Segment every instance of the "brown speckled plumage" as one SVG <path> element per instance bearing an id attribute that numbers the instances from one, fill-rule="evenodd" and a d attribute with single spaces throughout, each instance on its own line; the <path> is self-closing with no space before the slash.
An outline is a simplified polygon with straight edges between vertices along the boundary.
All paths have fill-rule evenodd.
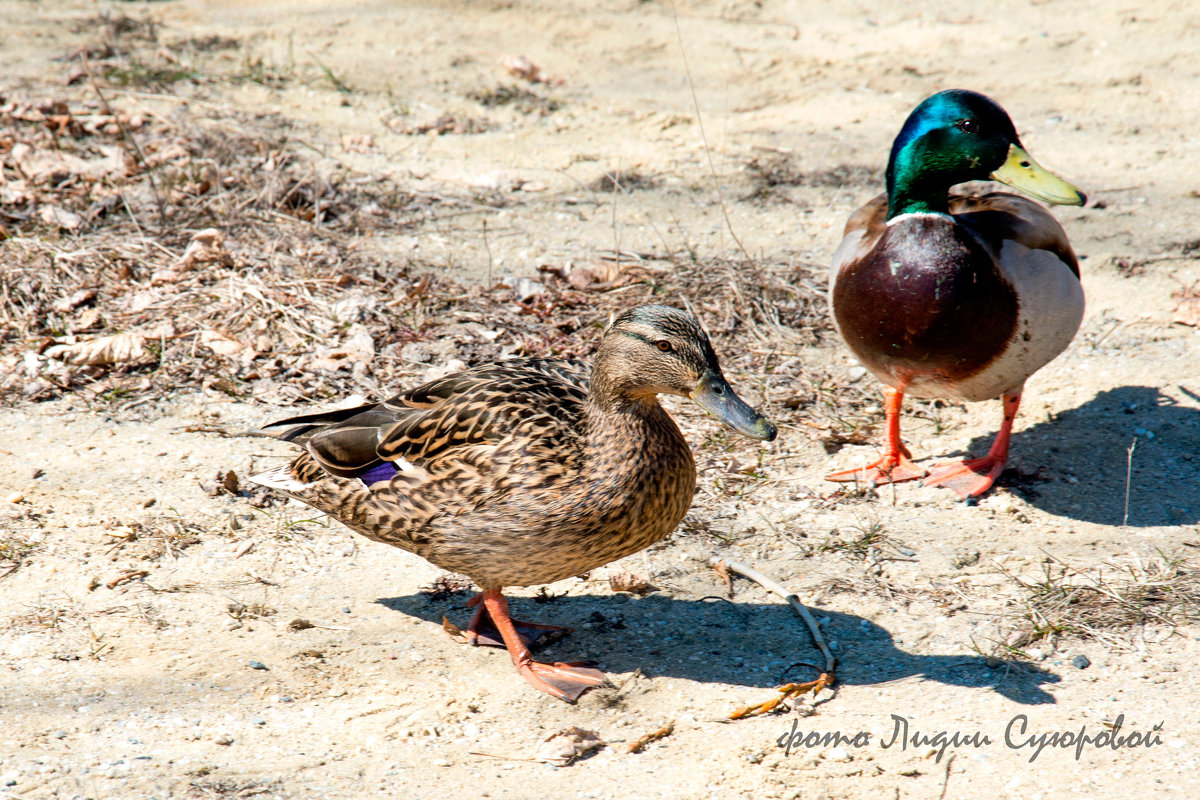
<path id="1" fill-rule="evenodd" d="M 676 425 L 656 400 L 659 392 L 690 395 L 749 435 L 773 439 L 774 428 L 737 399 L 724 382 L 707 336 L 690 314 L 660 306 L 643 306 L 624 313 L 601 340 L 592 374 L 579 362 L 517 359 L 479 366 L 408 391 L 377 405 L 286 420 L 292 427 L 280 437 L 306 445 L 287 472 L 296 484 L 289 493 L 370 538 L 412 551 L 442 568 L 467 574 L 485 590 L 550 582 L 587 571 L 647 547 L 668 535 L 681 521 L 692 500 L 697 477 L 691 451 Z M 388 460 L 400 468 L 391 478 L 368 486 L 356 476 Z M 702 387 L 719 380 L 715 401 L 696 396 Z"/>

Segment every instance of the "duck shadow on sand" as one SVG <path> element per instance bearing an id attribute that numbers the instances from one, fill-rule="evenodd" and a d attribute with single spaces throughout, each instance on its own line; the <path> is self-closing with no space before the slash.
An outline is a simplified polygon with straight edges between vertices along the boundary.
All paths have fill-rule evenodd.
<path id="1" fill-rule="evenodd" d="M 813 680 L 818 672 L 797 663 L 820 664 L 823 660 L 804 627 L 787 605 L 724 601 L 720 598 L 676 599 L 664 596 L 588 595 L 558 597 L 546 603 L 523 597 L 511 599 L 514 616 L 525 621 L 570 626 L 574 632 L 540 650 L 538 659 L 567 661 L 590 659 L 606 672 L 625 673 L 639 668 L 647 675 L 755 687 L 773 687 L 785 682 Z M 924 655 L 905 652 L 884 628 L 854 615 L 813 609 L 814 616 L 830 619 L 822 628 L 827 639 L 838 643 L 838 682 L 847 685 L 872 685 L 917 676 L 925 681 L 963 687 L 986 688 L 1021 704 L 1052 704 L 1056 700 L 1042 686 L 1060 682 L 1058 675 L 1023 662 L 988 659 L 974 654 Z M 443 599 L 417 595 L 377 599 L 383 607 L 440 625 L 444 616 L 464 627 L 470 615 L 465 594 Z"/>
<path id="2" fill-rule="evenodd" d="M 1017 465 L 1006 470 L 996 485 L 1006 487 L 1039 509 L 1058 516 L 1107 525 L 1123 525 L 1129 448 L 1135 442 L 1129 486 L 1128 525 L 1134 527 L 1169 526 L 1197 523 L 1200 514 L 1200 409 L 1183 405 L 1153 387 L 1127 386 L 1106 390 L 1080 406 L 1058 413 L 1054 419 L 1030 426 L 1013 434 L 1011 454 Z M 973 440 L 968 451 L 975 456 L 985 454 L 992 441 L 991 433 Z M 1182 394 L 1200 404 L 1200 389 L 1177 387 Z"/>

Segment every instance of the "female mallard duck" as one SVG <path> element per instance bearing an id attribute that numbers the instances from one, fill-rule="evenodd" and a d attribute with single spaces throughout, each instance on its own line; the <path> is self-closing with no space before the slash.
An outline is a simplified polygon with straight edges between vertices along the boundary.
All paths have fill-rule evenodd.
<path id="1" fill-rule="evenodd" d="M 538 689 L 570 702 L 605 679 L 601 672 L 582 665 L 533 661 L 527 644 L 544 626 L 526 626 L 511 619 L 501 587 L 548 583 L 585 572 L 653 545 L 674 530 L 691 504 L 697 478 L 691 450 L 673 420 L 657 402 L 658 393 L 686 395 L 738 432 L 757 439 L 773 440 L 777 429 L 735 394 L 724 378 L 707 335 L 692 315 L 669 307 L 647 305 L 620 315 L 601 338 L 590 375 L 578 362 L 520 358 L 483 365 L 432 382 L 375 405 L 292 418 L 273 424 L 294 426 L 279 437 L 305 446 L 289 466 L 254 478 L 327 513 L 366 537 L 414 552 L 441 568 L 467 574 L 482 589 L 467 634 L 472 643 L 482 642 L 489 617 L 521 674 Z"/>
<path id="2" fill-rule="evenodd" d="M 1084 304 L 1077 259 L 1061 226 L 1041 205 L 1007 192 L 968 196 L 949 192 L 956 183 L 990 178 L 1007 184 L 1051 204 L 1082 205 L 1085 196 L 1073 186 L 1043 169 L 1026 153 L 1006 112 L 991 99 L 971 91 L 949 90 L 930 96 L 911 113 L 894 143 L 886 173 L 887 191 L 852 214 L 833 260 L 829 295 L 835 326 L 861 363 L 886 385 L 886 452 L 870 465 L 829 475 L 828 480 L 894 482 L 922 477 L 926 472 L 912 463 L 899 435 L 899 414 L 904 394 L 974 401 L 1002 397 L 1004 421 L 987 457 L 934 466 L 924 484 L 950 487 L 965 498 L 985 493 L 1003 470 L 1024 381 L 1065 349 L 1081 323 Z"/>

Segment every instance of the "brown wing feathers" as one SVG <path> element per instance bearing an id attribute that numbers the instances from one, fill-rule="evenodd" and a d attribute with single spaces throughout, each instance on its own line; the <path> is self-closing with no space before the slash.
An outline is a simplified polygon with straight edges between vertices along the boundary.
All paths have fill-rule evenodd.
<path id="1" fill-rule="evenodd" d="M 333 475 L 344 478 L 355 477 L 385 461 L 403 459 L 420 464 L 453 448 L 495 442 L 510 433 L 516 424 L 543 413 L 566 421 L 586 395 L 586 371 L 581 363 L 521 359 L 478 367 L 432 382 L 378 404 L 288 418 L 267 427 L 290 425 L 278 438 L 303 444 L 319 465 Z"/>

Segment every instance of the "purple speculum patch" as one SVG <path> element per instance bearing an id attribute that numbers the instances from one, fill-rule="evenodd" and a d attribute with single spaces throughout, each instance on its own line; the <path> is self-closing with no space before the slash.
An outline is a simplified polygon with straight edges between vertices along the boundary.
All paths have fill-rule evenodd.
<path id="1" fill-rule="evenodd" d="M 388 481 L 395 475 L 398 470 L 392 462 L 385 461 L 379 464 L 358 475 L 359 480 L 361 480 L 365 486 L 370 487 L 377 483 Z"/>

